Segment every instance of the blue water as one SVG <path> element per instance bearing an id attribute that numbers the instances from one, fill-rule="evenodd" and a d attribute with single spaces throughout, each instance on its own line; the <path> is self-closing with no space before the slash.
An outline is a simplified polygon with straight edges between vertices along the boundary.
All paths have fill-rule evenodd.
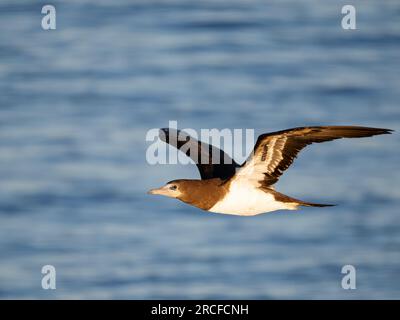
<path id="1" fill-rule="evenodd" d="M 2 0 L 0 9 L 0 298 L 151 299 L 155 298 L 356 299 L 400 299 L 400 164 L 399 134 L 335 142 L 313 146 L 306 150 L 277 184 L 278 190 L 303 200 L 339 204 L 333 208 L 306 208 L 297 212 L 278 212 L 249 218 L 211 214 L 170 199 L 146 195 L 146 191 L 175 178 L 197 178 L 195 166 L 171 165 L 150 166 L 146 161 L 146 131 L 167 126 L 169 120 L 177 120 L 181 128 L 254 128 L 257 134 L 296 126 L 338 124 L 377 126 L 400 131 L 400 3 L 396 1 L 351 1 L 357 10 L 357 31 L 343 30 L 340 25 L 342 1 L 229 1 L 215 0 L 133 1 L 117 0 L 51 1 L 57 10 L 57 30 L 41 30 L 41 2 Z M 357 271 L 357 290 L 343 290 L 341 269 L 344 264 L 354 265 Z M 43 290 L 41 268 L 48 264 L 55 265 L 57 273 L 57 290 Z"/>

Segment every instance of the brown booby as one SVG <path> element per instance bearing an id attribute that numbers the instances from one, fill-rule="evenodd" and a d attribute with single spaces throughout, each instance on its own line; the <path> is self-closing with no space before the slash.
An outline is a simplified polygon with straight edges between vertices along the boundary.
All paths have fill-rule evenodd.
<path id="1" fill-rule="evenodd" d="M 163 141 L 186 153 L 196 164 L 202 180 L 182 179 L 170 181 L 163 187 L 150 190 L 149 194 L 158 194 L 177 199 L 204 210 L 217 213 L 249 216 L 277 210 L 297 210 L 300 206 L 319 207 L 333 206 L 302 201 L 275 191 L 273 186 L 278 180 L 285 170 L 289 168 L 300 151 L 308 145 L 343 138 L 354 138 L 369 137 L 382 134 L 389 134 L 394 130 L 354 126 L 315 126 L 311 127 L 301 127 L 275 132 L 263 134 L 259 136 L 252 152 L 248 158 L 243 164 L 239 165 L 224 152 L 215 147 L 196 140 L 188 135 L 183 131 L 172 129 L 161 129 L 159 136 Z M 197 151 L 194 156 L 188 151 L 194 146 Z M 219 156 L 220 164 L 212 160 L 215 155 Z M 199 161 L 200 156 L 206 156 L 209 161 Z"/>

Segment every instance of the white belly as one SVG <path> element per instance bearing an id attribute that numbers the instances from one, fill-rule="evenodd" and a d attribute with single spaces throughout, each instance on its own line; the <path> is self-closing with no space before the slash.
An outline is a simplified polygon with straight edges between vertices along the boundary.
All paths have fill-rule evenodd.
<path id="1" fill-rule="evenodd" d="M 298 208 L 293 204 L 276 201 L 273 195 L 259 189 L 252 184 L 235 181 L 233 181 L 230 186 L 229 192 L 226 195 L 222 200 L 218 202 L 210 209 L 208 211 L 217 213 L 237 215 L 250 216 L 273 211 L 285 209 L 286 210 L 294 210 Z"/>

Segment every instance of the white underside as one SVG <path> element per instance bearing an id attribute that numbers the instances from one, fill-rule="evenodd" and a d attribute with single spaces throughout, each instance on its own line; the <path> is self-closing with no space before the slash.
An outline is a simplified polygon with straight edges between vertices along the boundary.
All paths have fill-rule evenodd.
<path id="1" fill-rule="evenodd" d="M 276 201 L 273 195 L 261 190 L 254 184 L 242 179 L 237 179 L 231 183 L 229 191 L 223 199 L 217 203 L 210 209 L 208 211 L 217 213 L 237 215 L 246 216 L 250 216 L 273 211 L 280 210 L 297 210 L 297 205 L 293 203 L 287 203 Z"/>

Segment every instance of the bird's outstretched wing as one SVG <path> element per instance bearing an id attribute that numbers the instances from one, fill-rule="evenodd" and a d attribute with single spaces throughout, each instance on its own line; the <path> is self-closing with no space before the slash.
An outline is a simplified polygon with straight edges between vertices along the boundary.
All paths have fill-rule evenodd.
<path id="1" fill-rule="evenodd" d="M 300 151 L 308 145 L 314 143 L 318 143 L 343 138 L 355 138 L 368 137 L 383 134 L 390 134 L 393 130 L 386 129 L 352 126 L 318 126 L 314 127 L 300 127 L 277 132 L 262 134 L 258 138 L 252 153 L 246 161 L 238 171 L 236 176 L 245 177 L 251 180 L 256 180 L 266 186 L 276 183 L 285 170 L 291 165 Z"/>
<path id="2" fill-rule="evenodd" d="M 159 136 L 161 140 L 173 146 L 184 153 L 194 161 L 200 173 L 201 179 L 206 179 L 219 178 L 223 180 L 227 179 L 234 175 L 236 170 L 235 169 L 240 166 L 223 151 L 213 146 L 197 140 L 192 137 L 183 131 L 170 128 L 160 129 Z"/>

